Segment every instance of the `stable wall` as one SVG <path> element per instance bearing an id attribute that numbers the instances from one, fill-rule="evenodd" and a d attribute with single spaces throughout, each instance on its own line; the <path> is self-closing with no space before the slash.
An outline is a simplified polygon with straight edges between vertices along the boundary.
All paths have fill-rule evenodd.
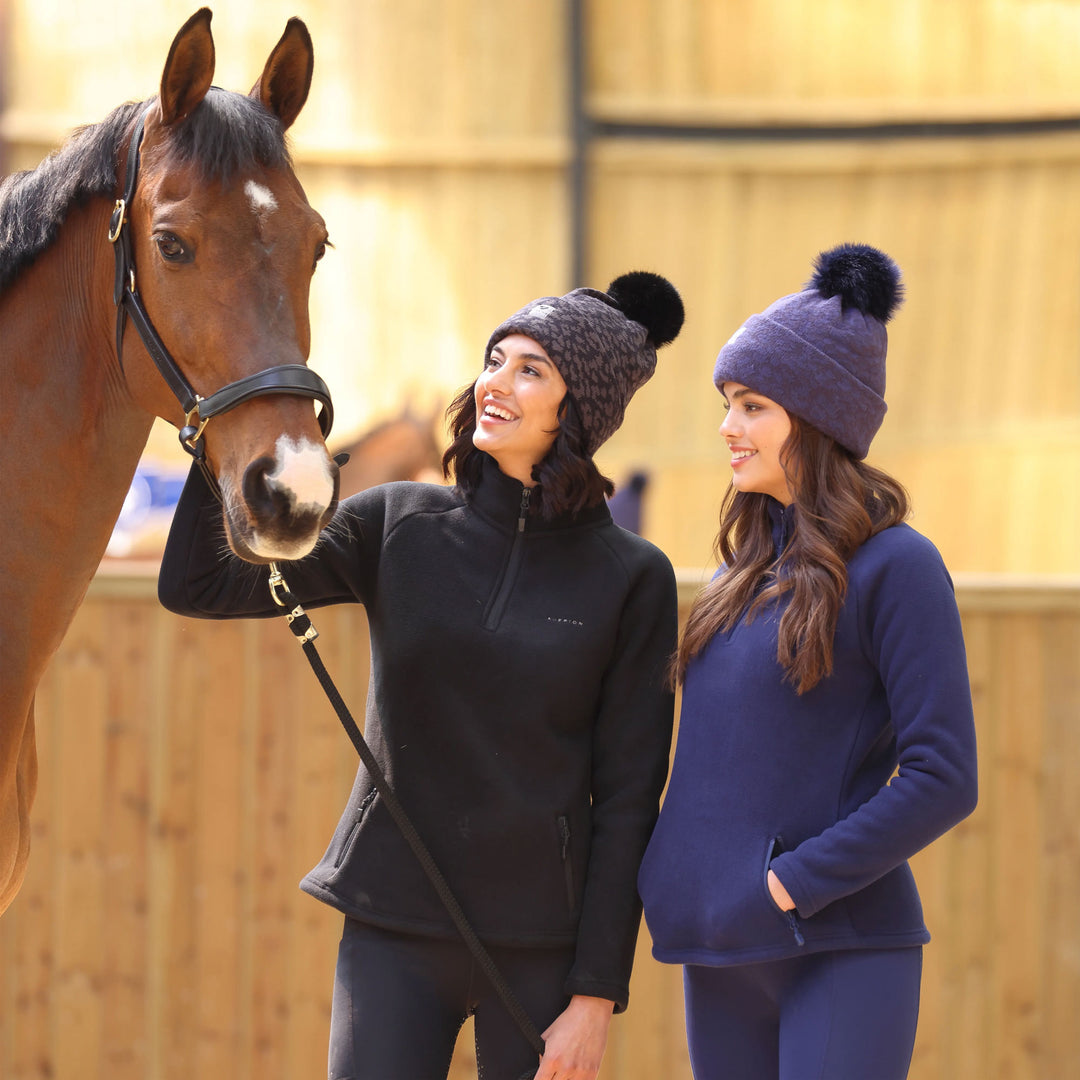
<path id="1" fill-rule="evenodd" d="M 7 1080 L 217 1080 L 316 1080 L 324 1075 L 333 970 L 341 917 L 296 888 L 327 844 L 355 772 L 355 753 L 282 620 L 215 623 L 170 616 L 157 605 L 152 574 L 119 567 L 99 576 L 39 691 L 37 712 L 41 775 L 27 884 L 0 921 L 0 1076 Z M 1080 1057 L 1080 918 L 1080 791 L 1074 781 L 1080 766 L 1080 580 L 960 579 L 958 587 L 977 722 L 981 794 L 975 814 L 913 861 L 933 941 L 926 949 L 921 1017 L 911 1080 L 1070 1080 Z M 688 1080 L 680 969 L 653 962 L 643 926 L 627 1015 L 615 1018 L 601 1080 Z M 367 631 L 362 608 L 316 611 L 321 655 L 355 713 L 362 717 L 368 667 Z M 451 1080 L 474 1077 L 469 1025 L 459 1043 Z M 683 615 L 698 582 L 689 577 L 681 589 Z"/>
<path id="2" fill-rule="evenodd" d="M 296 164 L 313 204 L 325 214 L 336 246 L 319 269 L 312 296 L 315 365 L 334 389 L 340 442 L 411 403 L 425 413 L 474 376 L 490 329 L 529 298 L 567 290 L 576 242 L 585 249 L 587 282 L 601 285 L 632 266 L 668 274 L 687 299 L 688 323 L 599 460 L 616 481 L 642 465 L 652 473 L 644 529 L 681 566 L 705 568 L 728 471 L 715 431 L 721 412 L 708 378 L 717 349 L 747 315 L 803 283 L 815 252 L 845 238 L 877 243 L 893 253 L 905 271 L 909 299 L 892 326 L 887 419 L 871 458 L 910 485 L 918 526 L 935 540 L 954 571 L 1080 572 L 1080 262 L 1080 133 L 1080 5 L 1073 0 L 917 0 L 892 6 L 847 0 L 583 0 L 586 40 L 582 105 L 599 135 L 587 145 L 583 236 L 572 236 L 569 0 L 348 0 L 319 0 L 304 7 L 318 57 L 311 98 L 293 131 Z M 170 39 L 194 5 L 168 0 L 130 21 L 83 0 L 11 0 L 8 91 L 0 125 L 13 167 L 32 167 L 74 124 L 96 120 L 117 102 L 154 93 Z M 250 87 L 294 6 L 273 2 L 223 4 L 214 19 L 220 85 Z M 632 138 L 610 126 L 644 123 L 722 128 L 706 140 Z M 153 436 L 149 453 L 183 467 L 173 434 L 162 427 Z M 1050 121 L 1065 129 L 1034 134 L 1032 125 Z"/>

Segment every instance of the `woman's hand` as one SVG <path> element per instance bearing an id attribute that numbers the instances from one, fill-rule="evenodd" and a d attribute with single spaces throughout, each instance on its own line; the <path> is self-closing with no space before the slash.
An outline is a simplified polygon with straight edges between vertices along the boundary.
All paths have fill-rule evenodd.
<path id="1" fill-rule="evenodd" d="M 575 994 L 568 1006 L 542 1034 L 546 1046 L 535 1080 L 595 1080 L 601 1064 L 614 1006 L 612 1000 Z"/>
<path id="2" fill-rule="evenodd" d="M 796 906 L 790 895 L 775 873 L 769 868 L 767 875 L 767 882 L 770 893 L 775 903 L 784 911 L 788 911 L 793 910 Z"/>

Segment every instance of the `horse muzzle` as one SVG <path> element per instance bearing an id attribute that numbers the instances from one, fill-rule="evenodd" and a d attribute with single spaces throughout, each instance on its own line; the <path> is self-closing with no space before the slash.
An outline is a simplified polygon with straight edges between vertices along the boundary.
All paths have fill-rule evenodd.
<path id="1" fill-rule="evenodd" d="M 338 467 L 330 458 L 322 444 L 283 435 L 277 441 L 274 455 L 257 458 L 245 468 L 239 485 L 223 484 L 225 521 L 230 545 L 238 556 L 250 562 L 295 561 L 310 553 L 336 508 L 338 491 Z"/>

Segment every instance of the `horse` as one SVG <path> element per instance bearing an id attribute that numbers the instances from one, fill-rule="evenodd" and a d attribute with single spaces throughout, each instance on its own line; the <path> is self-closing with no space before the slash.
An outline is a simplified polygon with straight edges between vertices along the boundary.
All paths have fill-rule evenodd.
<path id="1" fill-rule="evenodd" d="M 119 106 L 100 123 L 79 129 L 34 171 L 12 175 L 0 187 L 0 474 L 2 480 L 0 626 L 0 913 L 11 903 L 24 877 L 29 851 L 29 815 L 37 779 L 33 708 L 35 687 L 71 622 L 105 549 L 156 415 L 180 428 L 181 441 L 218 488 L 225 534 L 234 553 L 252 563 L 299 558 L 311 549 L 337 503 L 338 471 L 324 444 L 332 416 L 329 391 L 306 363 L 310 348 L 309 291 L 313 272 L 329 241 L 324 220 L 310 206 L 290 162 L 284 135 L 306 102 L 313 69 L 312 42 L 305 24 L 291 18 L 249 95 L 212 87 L 215 56 L 210 11 L 203 7 L 177 31 L 165 63 L 157 96 Z"/>
<path id="2" fill-rule="evenodd" d="M 345 459 L 340 468 L 340 495 L 342 499 L 363 490 L 386 482 L 404 480 L 423 480 L 441 483 L 442 453 L 436 435 L 437 410 L 430 416 L 418 416 L 409 404 L 399 415 L 382 421 L 350 442 L 335 448 Z"/>

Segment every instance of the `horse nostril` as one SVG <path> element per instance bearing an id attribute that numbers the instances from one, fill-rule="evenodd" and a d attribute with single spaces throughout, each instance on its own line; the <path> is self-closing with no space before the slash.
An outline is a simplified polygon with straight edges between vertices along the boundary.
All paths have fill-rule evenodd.
<path id="1" fill-rule="evenodd" d="M 269 475 L 276 465 L 272 457 L 264 456 L 252 462 L 245 471 L 242 484 L 243 496 L 250 512 L 258 518 L 267 519 L 289 514 L 292 508 L 289 493 L 284 491 L 270 480 Z"/>

